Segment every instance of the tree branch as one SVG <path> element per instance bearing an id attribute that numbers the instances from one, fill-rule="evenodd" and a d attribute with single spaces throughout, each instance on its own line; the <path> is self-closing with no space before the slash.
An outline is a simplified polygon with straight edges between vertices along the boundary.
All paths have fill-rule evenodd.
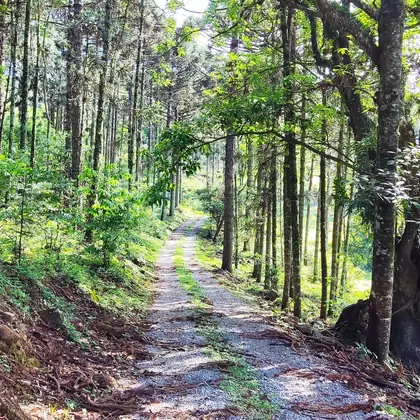
<path id="1" fill-rule="evenodd" d="M 375 8 L 370 5 L 365 3 L 361 0 L 350 0 L 351 3 L 355 6 L 361 10 L 374 20 L 378 22 L 379 16 L 379 11 Z"/>
<path id="2" fill-rule="evenodd" d="M 353 17 L 350 13 L 343 10 L 336 4 L 331 2 L 328 0 L 316 0 L 319 8 L 325 18 L 333 29 L 344 35 L 351 35 L 354 39 L 356 43 L 361 49 L 367 53 L 377 68 L 381 65 L 379 60 L 380 54 L 379 48 L 376 44 L 375 40 Z"/>

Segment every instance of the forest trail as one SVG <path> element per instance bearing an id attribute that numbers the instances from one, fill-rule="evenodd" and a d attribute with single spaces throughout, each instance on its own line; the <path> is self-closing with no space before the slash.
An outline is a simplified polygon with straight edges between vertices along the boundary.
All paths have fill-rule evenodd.
<path id="1" fill-rule="evenodd" d="M 143 373 L 142 384 L 165 390 L 157 400 L 145 406 L 142 412 L 130 419 L 244 419 L 248 418 L 303 419 L 363 419 L 372 418 L 372 413 L 363 412 L 371 404 L 366 397 L 353 392 L 340 383 L 326 379 L 322 374 L 326 368 L 319 359 L 299 354 L 285 342 L 273 336 L 274 326 L 262 316 L 260 310 L 243 301 L 224 288 L 214 276 L 197 263 L 194 250 L 196 237 L 204 221 L 200 219 L 188 222 L 179 228 L 169 240 L 158 261 L 159 279 L 157 294 L 149 319 L 153 324 L 152 330 L 148 333 L 152 343 L 148 350 L 153 354 L 153 360 L 141 362 L 139 366 Z M 180 283 L 179 267 L 175 268 L 176 254 L 181 255 L 181 246 L 184 264 L 184 271 L 188 273 L 204 295 L 204 300 L 211 308 L 197 313 L 194 308 L 197 303 Z M 336 407 L 335 413 L 331 414 L 331 407 Z M 240 367 L 231 363 L 235 359 Z M 387 418 L 381 415 L 373 418 Z"/>

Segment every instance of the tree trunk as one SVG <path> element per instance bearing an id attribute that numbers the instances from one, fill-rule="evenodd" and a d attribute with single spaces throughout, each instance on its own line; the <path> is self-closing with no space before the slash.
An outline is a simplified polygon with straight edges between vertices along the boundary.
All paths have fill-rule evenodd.
<path id="1" fill-rule="evenodd" d="M 37 138 L 37 114 L 38 102 L 39 84 L 40 62 L 41 47 L 40 36 L 40 26 L 41 14 L 39 0 L 38 2 L 36 35 L 37 54 L 36 59 L 34 81 L 33 89 L 32 120 L 31 145 L 30 148 L 30 164 L 31 168 L 35 168 L 35 157 Z"/>
<path id="2" fill-rule="evenodd" d="M 100 76 L 98 91 L 98 97 L 96 117 L 96 127 L 94 148 L 93 157 L 93 169 L 94 173 L 88 198 L 88 207 L 92 208 L 95 203 L 97 188 L 98 173 L 100 165 L 100 160 L 102 145 L 102 136 L 104 113 L 104 106 L 106 94 L 106 86 L 108 70 L 110 36 L 111 24 L 112 0 L 107 0 L 105 6 L 105 15 L 103 32 L 102 36 L 103 40 L 102 65 Z M 90 215 L 88 219 L 88 224 L 85 237 L 87 242 L 91 242 L 93 233 L 92 229 L 90 225 L 92 220 Z"/>
<path id="3" fill-rule="evenodd" d="M 300 185 L 299 190 L 299 225 L 300 229 L 299 234 L 300 234 L 299 241 L 301 251 L 300 255 L 304 261 L 303 231 L 304 214 L 305 196 L 305 183 L 306 161 L 306 148 L 302 145 L 300 148 L 300 168 L 299 181 Z M 304 93 L 302 97 L 301 114 L 302 121 L 301 124 L 301 141 L 305 144 L 306 138 L 306 98 Z"/>
<path id="4" fill-rule="evenodd" d="M 283 174 L 284 178 L 283 183 L 283 231 L 284 253 L 284 282 L 282 302 L 282 309 L 284 310 L 288 308 L 289 301 L 289 297 L 293 297 L 290 292 L 291 291 L 292 277 L 292 242 L 291 219 L 291 212 L 289 188 L 290 184 L 290 170 L 288 150 L 286 148 L 284 159 L 284 172 Z"/>
<path id="5" fill-rule="evenodd" d="M 172 89 L 170 86 L 169 91 L 167 107 L 166 124 L 166 128 L 170 128 L 172 124 L 172 111 L 173 113 L 172 106 Z M 166 221 L 167 217 L 168 207 L 167 209 L 168 201 L 167 192 L 165 192 L 163 198 L 162 202 L 161 217 L 161 221 Z M 172 175 L 172 179 L 173 181 L 173 177 Z"/>
<path id="6" fill-rule="evenodd" d="M 396 182 L 397 150 L 398 146 L 398 128 L 401 108 L 402 92 L 402 49 L 404 14 L 404 5 L 402 0 L 383 0 L 380 7 L 378 28 L 380 55 L 380 83 L 378 113 L 378 139 L 376 176 L 378 181 L 377 187 L 386 186 L 381 193 L 377 193 L 375 206 L 374 243 L 372 286 L 370 302 L 367 344 L 370 350 L 375 352 L 381 362 L 387 361 L 390 343 L 395 246 L 395 206 L 392 195 Z"/>
<path id="7" fill-rule="evenodd" d="M 294 315 L 300 318 L 301 314 L 300 251 L 300 245 L 298 191 L 297 166 L 297 162 L 294 125 L 296 123 L 295 119 L 294 104 L 294 86 L 292 80 L 288 77 L 293 74 L 293 63 L 295 56 L 295 34 L 294 11 L 290 8 L 287 15 L 285 9 L 281 13 L 281 21 L 283 45 L 283 75 L 286 79 L 285 86 L 285 104 L 284 117 L 285 127 L 289 127 L 285 134 L 288 149 L 289 169 L 289 184 L 288 189 L 290 204 L 290 216 L 292 243 L 292 277 L 291 282 L 293 290 L 294 308 Z"/>
<path id="8" fill-rule="evenodd" d="M 332 316 L 334 312 L 337 301 L 338 279 L 339 274 L 340 256 L 341 240 L 342 236 L 343 218 L 344 204 L 345 180 L 343 176 L 343 166 L 341 162 L 338 162 L 336 168 L 336 175 L 334 183 L 334 212 L 332 244 L 331 276 L 330 297 L 328 315 Z M 344 150 L 344 112 L 343 105 L 342 103 L 341 114 L 341 119 L 338 144 L 338 155 L 341 156 Z"/>
<path id="9" fill-rule="evenodd" d="M 321 274 L 322 284 L 321 307 L 321 311 L 320 315 L 321 319 L 327 319 L 328 294 L 328 282 L 327 261 L 327 257 L 326 253 L 327 249 L 327 235 L 326 212 L 326 166 L 325 157 L 321 155 L 320 166 L 320 239 L 321 247 L 320 251 L 321 261 Z"/>
<path id="10" fill-rule="evenodd" d="M 316 216 L 315 239 L 314 249 L 313 268 L 313 282 L 317 282 L 319 279 L 319 255 L 320 245 L 321 215 L 321 199 L 320 188 L 319 188 L 317 200 L 317 212 Z"/>
<path id="11" fill-rule="evenodd" d="M 2 148 L 3 144 L 2 140 L 3 126 L 4 117 L 6 109 L 6 102 L 4 98 L 3 82 L 0 80 L 0 125 L 1 123 L 0 130 L 0 154 L 2 154 Z M 0 66 L 3 67 L 4 55 L 4 44 L 6 32 L 5 21 L 5 11 L 3 10 L 0 13 Z M 0 0 L 0 8 L 4 9 L 7 3 L 6 0 Z M 10 74 L 9 75 L 7 84 L 9 84 Z M 7 97 L 7 91 L 6 93 L 6 99 Z"/>
<path id="12" fill-rule="evenodd" d="M 15 5 L 14 11 L 12 15 L 12 31 L 11 54 L 11 78 L 10 101 L 10 112 L 9 121 L 10 119 L 8 142 L 8 157 L 12 157 L 13 154 L 15 123 L 16 85 L 17 73 L 17 58 L 18 36 L 18 32 L 20 5 L 19 0 Z"/>
<path id="13" fill-rule="evenodd" d="M 23 50 L 22 70 L 20 94 L 21 94 L 20 119 L 20 149 L 25 151 L 26 147 L 27 133 L 28 129 L 27 124 L 28 102 L 29 84 L 29 50 L 30 30 L 31 12 L 32 0 L 26 0 L 25 19 Z"/>
<path id="14" fill-rule="evenodd" d="M 263 179 L 263 168 L 261 164 L 259 164 L 257 174 L 257 188 L 258 200 L 256 216 L 255 240 L 254 249 L 254 265 L 252 277 L 256 279 L 257 283 L 261 281 L 262 271 L 262 266 L 264 250 L 264 228 L 265 224 L 264 209 L 264 198 L 262 193 Z"/>
<path id="15" fill-rule="evenodd" d="M 232 273 L 233 246 L 234 236 L 234 185 L 236 161 L 236 138 L 234 130 L 229 129 L 227 135 L 225 153 L 225 190 L 224 213 L 224 235 L 223 250 L 222 269 Z M 231 42 L 230 51 L 233 56 L 237 53 L 239 45 L 239 41 L 237 38 L 233 38 Z M 232 72 L 234 71 L 235 63 L 235 59 L 230 63 Z M 235 88 L 233 84 L 230 88 L 230 93 L 233 94 Z"/>
<path id="16" fill-rule="evenodd" d="M 134 178 L 138 173 L 138 154 L 139 150 L 138 137 L 138 109 L 139 88 L 141 92 L 141 101 L 143 101 L 144 66 L 142 70 L 143 47 L 144 41 L 143 42 L 144 22 L 144 0 L 141 0 L 140 6 L 141 10 L 141 13 L 139 25 L 139 34 L 137 50 L 137 54 L 135 68 L 134 88 L 133 103 L 131 119 L 131 128 L 129 146 L 129 153 L 128 157 L 129 159 L 128 166 L 130 175 Z M 136 173 L 134 173 L 134 143 L 136 140 Z M 141 87 L 140 84 L 140 79 L 141 81 Z"/>
<path id="17" fill-rule="evenodd" d="M 138 117 L 137 125 L 136 158 L 136 181 L 138 184 L 141 180 L 142 174 L 142 165 L 141 152 L 143 137 L 143 116 L 142 114 L 144 106 L 144 94 L 145 72 L 145 66 L 143 65 L 142 67 L 140 83 L 140 93 L 139 108 L 138 112 L 141 114 Z M 175 203 L 175 208 L 177 207 Z"/>
<path id="18" fill-rule="evenodd" d="M 250 251 L 251 233 L 252 218 L 254 186 L 254 153 L 253 140 L 250 135 L 247 140 L 247 150 L 248 154 L 247 159 L 247 185 L 246 190 L 247 198 L 245 208 L 245 213 L 246 233 L 245 231 L 246 238 L 244 242 L 243 251 L 248 252 Z M 213 162 L 213 175 L 214 173 L 214 160 Z"/>
<path id="19" fill-rule="evenodd" d="M 278 178 L 277 161 L 277 149 L 275 146 L 273 154 L 271 173 L 271 178 L 270 182 L 271 186 L 272 210 L 272 258 L 271 289 L 277 292 L 278 290 L 278 276 L 277 269 L 278 263 L 277 258 L 277 226 L 278 222 L 277 213 L 278 209 L 277 202 L 278 198 L 277 189 Z"/>
<path id="20" fill-rule="evenodd" d="M 83 78 L 83 64 L 82 60 L 83 38 L 82 26 L 80 21 L 83 8 L 83 0 L 74 0 L 73 7 L 72 21 L 70 26 L 68 35 L 70 47 L 70 81 L 70 104 L 71 126 L 71 147 L 72 151 L 71 166 L 71 178 L 77 184 L 80 173 L 81 167 L 82 139 L 82 116 Z"/>
<path id="21" fill-rule="evenodd" d="M 308 266 L 308 247 L 309 229 L 310 225 L 311 205 L 311 196 L 313 183 L 314 165 L 315 159 L 316 158 L 312 157 L 309 184 L 307 194 L 307 200 L 306 217 L 305 230 L 303 250 L 303 262 L 304 266 Z"/>
<path id="22" fill-rule="evenodd" d="M 265 262 L 265 271 L 264 290 L 268 292 L 271 288 L 271 282 L 272 260 L 272 212 L 273 208 L 272 201 L 271 187 L 269 184 L 269 178 L 267 175 L 265 182 L 265 186 L 264 191 L 266 203 L 267 213 L 266 243 Z"/>
<path id="23" fill-rule="evenodd" d="M 234 189 L 235 203 L 235 269 L 238 270 L 239 266 L 239 260 L 240 256 L 239 247 L 239 213 L 240 209 L 239 204 L 239 195 L 237 177 L 238 179 L 237 172 L 235 175 Z"/>

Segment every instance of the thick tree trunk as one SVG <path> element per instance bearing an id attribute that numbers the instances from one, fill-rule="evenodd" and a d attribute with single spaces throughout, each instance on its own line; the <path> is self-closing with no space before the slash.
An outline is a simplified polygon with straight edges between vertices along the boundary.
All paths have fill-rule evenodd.
<path id="1" fill-rule="evenodd" d="M 138 125 L 138 107 L 139 89 L 143 92 L 143 86 L 140 87 L 141 74 L 142 74 L 142 86 L 144 82 L 144 75 L 143 71 L 141 72 L 143 52 L 143 38 L 144 18 L 143 20 L 144 12 L 144 5 L 143 7 L 144 0 L 141 0 L 141 15 L 139 25 L 139 34 L 135 69 L 134 86 L 133 103 L 131 117 L 131 130 L 129 134 L 130 138 L 129 140 L 128 163 L 129 172 L 133 179 L 137 172 L 137 152 L 136 155 L 136 172 L 134 169 L 134 144 L 136 140 L 136 151 L 138 152 L 138 142 L 136 139 L 138 138 L 137 132 L 139 128 Z"/>
<path id="2" fill-rule="evenodd" d="M 3 102 L 2 109 L 3 110 L 1 115 L 0 122 L 0 154 L 4 153 L 3 152 L 3 134 L 5 117 L 9 93 L 11 76 L 10 72 L 10 70 L 7 78 L 6 89 L 4 97 L 2 101 Z"/>
<path id="3" fill-rule="evenodd" d="M 402 49 L 404 14 L 404 5 L 402 0 L 383 0 L 381 4 L 378 27 L 380 55 L 380 82 L 378 116 L 377 180 L 382 192 L 377 193 L 374 229 L 374 246 L 372 284 L 370 304 L 370 313 L 367 344 L 370 349 L 375 352 L 381 362 L 385 362 L 388 357 L 390 342 L 395 245 L 395 205 L 393 199 L 393 191 L 396 181 L 397 152 L 398 144 L 398 128 L 401 108 L 402 92 Z"/>

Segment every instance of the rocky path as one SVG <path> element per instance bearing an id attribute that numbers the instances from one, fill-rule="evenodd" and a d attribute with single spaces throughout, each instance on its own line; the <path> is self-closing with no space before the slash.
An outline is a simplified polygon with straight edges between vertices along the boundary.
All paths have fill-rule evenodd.
<path id="1" fill-rule="evenodd" d="M 150 317 L 153 327 L 149 334 L 152 344 L 148 347 L 154 359 L 140 364 L 143 374 L 142 385 L 155 387 L 158 391 L 154 401 L 146 406 L 136 419 L 270 419 L 383 419 L 387 417 L 365 413 L 363 409 L 369 406 L 367 398 L 350 390 L 340 383 L 329 380 L 322 375 L 306 374 L 310 372 L 321 371 L 325 368 L 319 360 L 298 354 L 288 344 L 268 333 L 275 328 L 262 317 L 258 309 L 244 302 L 222 286 L 212 274 L 205 270 L 197 263 L 194 252 L 196 236 L 204 220 L 194 220 L 179 228 L 168 242 L 158 262 L 160 281 L 157 286 L 157 294 Z M 175 267 L 175 255 L 181 251 L 184 259 L 184 269 L 189 272 L 195 284 L 195 293 L 199 293 L 202 305 L 181 286 L 179 273 Z"/>

